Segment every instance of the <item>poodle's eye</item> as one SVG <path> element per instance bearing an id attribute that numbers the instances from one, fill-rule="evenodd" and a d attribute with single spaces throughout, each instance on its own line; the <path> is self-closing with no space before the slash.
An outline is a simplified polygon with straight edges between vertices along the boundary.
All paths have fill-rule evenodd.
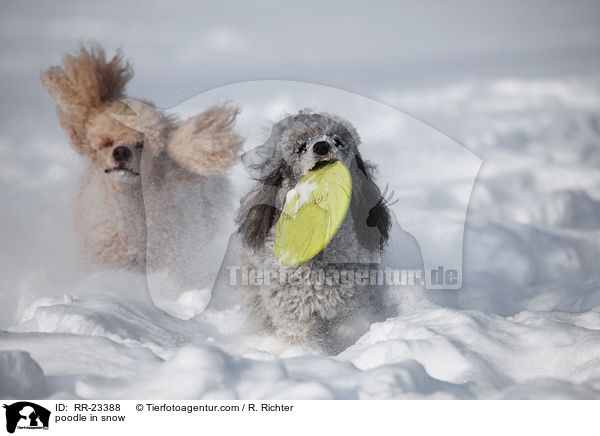
<path id="1" fill-rule="evenodd" d="M 104 143 L 104 147 L 110 147 L 114 145 L 114 141 L 110 140 L 111 141 L 108 141 Z"/>
<path id="2" fill-rule="evenodd" d="M 344 144 L 339 137 L 336 136 L 334 139 L 335 146 L 341 148 L 345 147 L 344 146 Z"/>
<path id="3" fill-rule="evenodd" d="M 299 143 L 296 147 L 294 151 L 298 154 L 304 153 L 306 150 L 306 143 Z"/>
<path id="4" fill-rule="evenodd" d="M 143 149 L 144 144 L 142 143 L 144 142 L 138 142 L 135 144 L 135 148 L 138 149 Z"/>

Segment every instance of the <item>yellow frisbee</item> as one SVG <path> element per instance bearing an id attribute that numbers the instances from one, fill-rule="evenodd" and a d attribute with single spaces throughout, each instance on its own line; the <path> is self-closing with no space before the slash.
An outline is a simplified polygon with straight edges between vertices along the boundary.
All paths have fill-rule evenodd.
<path id="1" fill-rule="evenodd" d="M 298 184 L 287 193 L 285 204 L 277 224 L 276 233 L 274 241 L 274 254 L 279 260 L 281 264 L 291 266 L 300 265 L 309 260 L 321 252 L 331 240 L 341 225 L 347 213 L 351 201 L 352 181 L 349 170 L 338 160 L 307 173 Z"/>

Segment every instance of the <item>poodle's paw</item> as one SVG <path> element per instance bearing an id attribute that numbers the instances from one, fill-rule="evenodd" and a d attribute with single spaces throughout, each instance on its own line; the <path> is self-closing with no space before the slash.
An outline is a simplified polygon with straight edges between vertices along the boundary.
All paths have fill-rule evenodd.
<path id="1" fill-rule="evenodd" d="M 211 107 L 199 115 L 190 118 L 178 126 L 167 146 L 169 155 L 181 166 L 190 172 L 201 175 L 210 175 L 221 174 L 237 161 L 239 151 L 243 142 L 242 138 L 233 132 L 232 128 L 239 109 L 226 106 Z"/>

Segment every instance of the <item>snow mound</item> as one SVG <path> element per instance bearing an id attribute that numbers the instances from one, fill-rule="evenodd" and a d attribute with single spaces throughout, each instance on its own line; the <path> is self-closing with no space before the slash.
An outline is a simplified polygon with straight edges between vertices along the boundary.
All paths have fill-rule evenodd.
<path id="1" fill-rule="evenodd" d="M 33 399 L 43 397 L 47 394 L 46 378 L 41 368 L 36 361 L 32 359 L 29 353 L 20 351 L 0 351 L 0 398 L 9 399 Z"/>
<path id="2" fill-rule="evenodd" d="M 376 324 L 353 345 L 337 356 L 327 356 L 309 348 L 279 344 L 275 338 L 246 334 L 244 324 L 226 326 L 226 318 L 243 319 L 241 312 L 218 313 L 209 311 L 202 317 L 186 321 L 169 317 L 148 303 L 105 295 L 92 295 L 67 303 L 57 299 L 56 304 L 37 306 L 31 318 L 0 337 L 0 347 L 26 349 L 44 369 L 52 392 L 69 392 L 79 398 L 243 399 L 290 398 L 298 399 L 453 398 L 590 398 L 600 395 L 600 312 L 595 310 L 577 314 L 558 312 L 522 312 L 510 318 L 477 311 L 460 311 L 431 305 Z"/>

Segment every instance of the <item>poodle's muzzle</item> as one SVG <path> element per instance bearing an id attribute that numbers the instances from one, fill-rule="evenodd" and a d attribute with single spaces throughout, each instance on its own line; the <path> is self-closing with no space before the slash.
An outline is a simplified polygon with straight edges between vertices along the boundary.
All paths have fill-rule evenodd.
<path id="1" fill-rule="evenodd" d="M 306 158 L 310 160 L 312 165 L 309 165 L 309 169 L 312 170 L 330 162 L 338 160 L 345 162 L 345 157 L 339 148 L 339 144 L 336 144 L 330 137 L 319 137 L 310 142 L 307 146 L 307 154 Z M 305 169 L 307 167 L 303 165 Z"/>
<path id="2" fill-rule="evenodd" d="M 118 173 L 124 175 L 140 176 L 140 167 L 139 160 L 134 148 L 129 143 L 121 143 L 113 148 L 112 152 L 107 159 L 105 173 Z"/>
<path id="3" fill-rule="evenodd" d="M 313 153 L 319 156 L 323 156 L 330 152 L 331 147 L 330 144 L 326 141 L 317 141 L 313 146 Z"/>

